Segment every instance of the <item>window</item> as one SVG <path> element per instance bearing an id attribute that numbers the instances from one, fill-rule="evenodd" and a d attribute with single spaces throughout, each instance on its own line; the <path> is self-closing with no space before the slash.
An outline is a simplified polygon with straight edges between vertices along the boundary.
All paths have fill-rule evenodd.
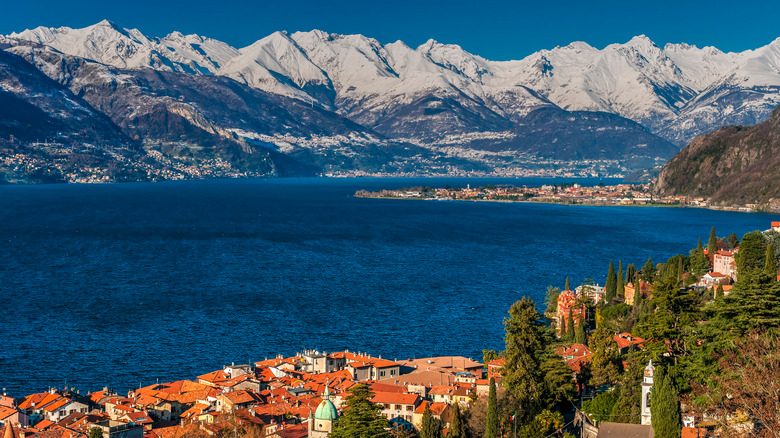
<path id="1" fill-rule="evenodd" d="M 392 369 L 390 371 L 390 376 L 394 376 L 395 375 L 395 371 L 396 370 Z"/>
<path id="2" fill-rule="evenodd" d="M 406 410 L 408 411 L 412 411 L 412 405 L 407 405 L 407 406 Z"/>
<path id="3" fill-rule="evenodd" d="M 396 410 L 401 410 L 401 406 L 400 404 L 396 404 L 395 407 Z"/>
<path id="4" fill-rule="evenodd" d="M 385 410 L 386 409 L 390 409 L 390 405 L 386 403 L 384 405 Z"/>
<path id="5" fill-rule="evenodd" d="M 380 371 L 380 377 L 384 377 L 385 375 L 385 371 Z"/>

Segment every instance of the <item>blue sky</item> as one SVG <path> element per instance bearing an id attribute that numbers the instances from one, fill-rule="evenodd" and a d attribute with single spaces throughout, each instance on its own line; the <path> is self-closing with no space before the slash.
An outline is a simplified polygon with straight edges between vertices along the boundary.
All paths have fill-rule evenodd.
<path id="1" fill-rule="evenodd" d="M 527 2 L 521 1 L 451 1 L 306 0 L 280 1 L 210 0 L 171 1 L 134 0 L 119 2 L 100 0 L 7 1 L 0 16 L 0 33 L 5 34 L 41 25 L 54 26 L 84 27 L 106 18 L 123 27 L 136 28 L 150 36 L 163 36 L 174 30 L 217 38 L 238 47 L 243 47 L 277 30 L 292 31 L 318 29 L 335 33 L 361 33 L 385 43 L 401 40 L 414 47 L 431 38 L 444 43 L 458 44 L 468 51 L 493 60 L 519 59 L 541 49 L 563 45 L 579 40 L 601 48 L 611 43 L 628 41 L 634 35 L 645 34 L 661 46 L 668 42 L 685 42 L 699 46 L 712 45 L 726 51 L 739 51 L 765 45 L 780 36 L 780 1 L 663 0 L 652 2 L 563 0 Z"/>

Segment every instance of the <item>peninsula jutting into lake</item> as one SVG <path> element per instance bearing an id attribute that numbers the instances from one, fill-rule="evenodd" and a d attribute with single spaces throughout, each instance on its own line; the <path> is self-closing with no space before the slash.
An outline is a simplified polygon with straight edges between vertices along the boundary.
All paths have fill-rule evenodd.
<path id="1" fill-rule="evenodd" d="M 360 190 L 355 193 L 355 197 L 368 198 L 403 199 L 484 201 L 507 202 L 529 202 L 580 205 L 613 206 L 667 206 L 713 208 L 724 210 L 745 211 L 755 211 L 758 207 L 757 203 L 740 206 L 714 206 L 704 197 L 693 198 L 688 196 L 662 196 L 652 193 L 651 184 L 628 184 L 584 186 L 578 183 L 562 183 L 560 184 L 547 184 L 536 187 L 490 184 L 473 188 L 469 185 L 464 188 L 447 186 L 442 188 L 424 186 L 374 191 Z"/>

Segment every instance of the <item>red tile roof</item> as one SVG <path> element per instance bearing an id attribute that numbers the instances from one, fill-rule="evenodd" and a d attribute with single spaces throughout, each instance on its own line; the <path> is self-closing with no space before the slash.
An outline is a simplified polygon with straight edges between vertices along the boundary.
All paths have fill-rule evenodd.
<path id="1" fill-rule="evenodd" d="M 401 394 L 395 393 L 377 392 L 371 400 L 372 402 L 380 404 L 398 404 L 413 405 L 417 403 L 420 399 L 419 395 L 415 394 Z"/>

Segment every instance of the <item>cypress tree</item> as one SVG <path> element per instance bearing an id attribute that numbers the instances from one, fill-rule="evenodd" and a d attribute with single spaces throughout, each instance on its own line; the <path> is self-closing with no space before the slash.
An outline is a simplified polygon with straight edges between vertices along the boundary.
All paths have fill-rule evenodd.
<path id="1" fill-rule="evenodd" d="M 626 283 L 636 283 L 636 269 L 634 264 L 633 263 L 628 265 L 624 279 L 625 284 Z"/>
<path id="2" fill-rule="evenodd" d="M 717 243 L 717 239 L 714 226 L 711 229 L 707 251 L 708 249 L 708 254 L 711 258 L 714 255 L 718 248 Z"/>
<path id="3" fill-rule="evenodd" d="M 568 275 L 566 278 L 565 285 L 565 289 L 563 289 L 568 291 L 571 290 L 570 287 L 570 283 Z"/>
<path id="4" fill-rule="evenodd" d="M 775 258 L 775 248 L 773 243 L 771 243 L 767 246 L 766 253 L 766 258 L 764 270 L 764 273 L 774 281 L 776 279 L 778 270 L 777 261 Z"/>
<path id="5" fill-rule="evenodd" d="M 678 399 L 678 392 L 671 377 L 664 370 L 660 365 L 656 367 L 654 378 L 654 383 L 650 393 L 651 401 L 651 420 L 654 432 L 654 436 L 658 438 L 676 438 L 681 436 L 682 427 L 681 422 L 681 414 L 680 405 Z"/>
<path id="6" fill-rule="evenodd" d="M 486 426 L 484 436 L 484 438 L 497 438 L 498 432 L 497 428 L 498 424 L 498 411 L 495 379 L 491 378 L 489 384 L 488 410 L 486 418 Z"/>
<path id="7" fill-rule="evenodd" d="M 584 318 L 579 318 L 579 322 L 576 326 L 575 337 L 575 341 L 576 343 L 585 345 L 586 343 L 586 338 L 585 329 L 584 327 L 585 323 Z"/>
<path id="8" fill-rule="evenodd" d="M 575 333 L 573 315 L 573 311 L 570 307 L 568 318 L 566 323 L 566 327 L 565 342 L 574 342 L 575 338 Z"/>
<path id="9" fill-rule="evenodd" d="M 640 285 L 640 282 L 638 282 L 633 286 L 635 286 L 635 290 L 633 298 L 633 306 L 636 312 L 638 310 L 640 305 L 641 305 L 642 299 L 642 293 Z"/>
<path id="10" fill-rule="evenodd" d="M 682 278 L 684 273 L 683 262 L 683 258 L 679 256 L 678 260 L 677 273 L 677 279 L 678 283 L 682 281 Z"/>
<path id="11" fill-rule="evenodd" d="M 716 290 L 715 297 L 716 300 L 721 300 L 724 296 L 724 290 L 722 285 L 720 284 L 718 284 L 718 286 Z"/>
<path id="12" fill-rule="evenodd" d="M 448 438 L 466 438 L 465 423 L 462 418 L 462 414 L 460 412 L 459 403 L 454 403 L 453 408 L 452 414 L 452 418 L 449 429 Z"/>
<path id="13" fill-rule="evenodd" d="M 442 428 L 441 424 L 437 419 L 433 418 L 432 413 L 430 410 L 430 404 L 426 402 L 426 406 L 423 415 L 421 423 L 420 432 L 420 438 L 442 438 Z"/>
<path id="14" fill-rule="evenodd" d="M 622 264 L 622 259 L 619 263 L 619 268 L 617 274 L 617 276 L 616 295 L 622 297 L 625 295 L 624 282 Z"/>
<path id="15" fill-rule="evenodd" d="M 617 291 L 617 278 L 613 262 L 610 262 L 608 273 L 605 285 L 605 299 L 608 304 L 615 298 Z"/>

